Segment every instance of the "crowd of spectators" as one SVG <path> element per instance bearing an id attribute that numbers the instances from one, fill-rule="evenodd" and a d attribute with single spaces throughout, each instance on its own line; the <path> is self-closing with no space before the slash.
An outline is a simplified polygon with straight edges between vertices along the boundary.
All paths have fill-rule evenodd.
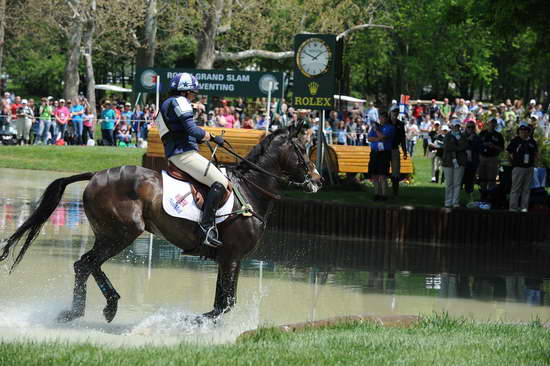
<path id="1" fill-rule="evenodd" d="M 422 142 L 422 154 L 431 160 L 431 183 L 445 183 L 445 207 L 459 206 L 459 193 L 463 188 L 472 202 L 475 183 L 480 187 L 481 201 L 485 201 L 495 188 L 500 167 L 501 153 L 507 151 L 514 169 L 510 205 L 511 210 L 526 210 L 526 185 L 537 157 L 538 146 L 533 137 L 534 130 L 546 139 L 550 137 L 549 113 L 533 99 L 525 106 L 521 100 L 508 100 L 496 105 L 457 98 L 451 104 L 446 97 L 441 103 L 435 100 L 400 105 L 394 99 L 389 107 L 377 108 L 372 101 L 366 105 L 355 104 L 344 111 L 330 111 L 322 127 L 318 112 L 296 109 L 282 100 L 273 101 L 268 115 L 265 97 L 248 100 L 242 98 L 228 99 L 203 96 L 193 103 L 198 125 L 216 127 L 273 130 L 303 121 L 310 125 L 314 140 L 320 127 L 327 144 L 362 146 L 369 145 L 374 153 L 372 170 L 379 174 L 371 174 L 376 188 L 375 199 L 385 199 L 387 167 L 399 159 L 399 145 L 405 156 L 414 157 L 416 142 Z M 95 112 L 83 96 L 75 97 L 69 100 L 42 97 L 39 103 L 6 93 L 0 103 L 0 129 L 11 125 L 16 131 L 18 144 L 28 144 L 145 146 L 149 129 L 154 123 L 156 105 L 133 105 L 129 102 L 104 100 Z M 512 140 L 505 146 L 504 130 L 513 131 Z M 390 118 L 390 111 L 399 111 L 399 117 Z M 102 136 L 93 136 L 97 125 Z M 396 182 L 395 174 L 392 178 L 395 193 Z"/>

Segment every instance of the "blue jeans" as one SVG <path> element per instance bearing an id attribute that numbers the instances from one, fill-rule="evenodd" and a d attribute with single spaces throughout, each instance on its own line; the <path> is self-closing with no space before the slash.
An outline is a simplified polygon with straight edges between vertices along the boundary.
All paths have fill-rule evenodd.
<path id="1" fill-rule="evenodd" d="M 406 141 L 407 149 L 408 153 L 410 158 L 412 158 L 414 153 L 414 148 L 416 143 L 417 142 L 412 140 L 408 140 Z"/>
<path id="2" fill-rule="evenodd" d="M 59 133 L 59 139 L 64 139 L 65 132 L 67 127 L 67 124 L 59 124 L 58 122 L 57 127 L 57 132 L 55 136 L 53 138 L 54 142 L 57 141 L 57 136 Z"/>
<path id="3" fill-rule="evenodd" d="M 76 144 L 82 144 L 83 125 L 83 121 L 82 120 L 78 121 L 73 120 L 72 122 L 73 126 L 74 127 Z"/>

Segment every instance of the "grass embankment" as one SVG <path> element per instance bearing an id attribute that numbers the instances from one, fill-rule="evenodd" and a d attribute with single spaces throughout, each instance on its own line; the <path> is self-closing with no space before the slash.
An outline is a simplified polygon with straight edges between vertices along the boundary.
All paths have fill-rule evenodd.
<path id="1" fill-rule="evenodd" d="M 208 346 L 184 344 L 174 347 L 113 348 L 86 344 L 38 343 L 0 343 L 0 365 L 103 365 L 257 365 L 393 365 L 397 364 L 416 365 L 505 365 L 550 364 L 550 330 L 536 324 L 521 326 L 497 324 L 477 324 L 470 321 L 458 320 L 439 315 L 430 317 L 412 328 L 385 328 L 371 324 L 346 325 L 297 333 L 285 333 L 272 329 L 262 329 L 255 335 L 235 344 Z"/>
<path id="2" fill-rule="evenodd" d="M 0 146 L 0 167 L 5 168 L 57 171 L 72 172 L 81 172 L 101 170 L 123 165 L 141 165 L 141 158 L 146 149 L 111 147 L 65 146 Z"/>

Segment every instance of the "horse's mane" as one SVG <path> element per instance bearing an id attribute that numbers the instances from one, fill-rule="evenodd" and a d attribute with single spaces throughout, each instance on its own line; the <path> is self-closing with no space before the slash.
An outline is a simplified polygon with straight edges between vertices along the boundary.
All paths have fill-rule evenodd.
<path id="1" fill-rule="evenodd" d="M 257 164 L 262 156 L 265 156 L 265 153 L 268 151 L 271 144 L 277 137 L 289 134 L 289 130 L 285 128 L 281 128 L 268 135 L 258 144 L 254 146 L 250 152 L 246 157 L 247 160 Z M 237 170 L 244 172 L 250 169 L 250 166 L 245 162 L 241 160 L 236 167 Z"/>

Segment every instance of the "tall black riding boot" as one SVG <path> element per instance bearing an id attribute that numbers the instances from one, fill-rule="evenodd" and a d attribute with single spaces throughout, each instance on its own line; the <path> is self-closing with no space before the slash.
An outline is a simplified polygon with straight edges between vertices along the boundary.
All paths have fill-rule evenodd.
<path id="1" fill-rule="evenodd" d="M 435 173 L 435 183 L 439 183 L 439 180 L 440 174 L 439 170 L 436 170 Z"/>
<path id="2" fill-rule="evenodd" d="M 394 196 L 398 196 L 399 192 L 399 184 L 400 180 L 399 177 L 392 177 L 391 180 L 392 184 L 392 188 L 393 194 Z"/>
<path id="3" fill-rule="evenodd" d="M 221 183 L 215 182 L 211 187 L 204 202 L 202 215 L 200 224 L 199 225 L 202 231 L 201 242 L 202 244 L 216 248 L 222 245 L 222 242 L 218 240 L 218 233 L 215 222 L 215 214 L 220 202 L 226 191 L 225 187 Z"/>

